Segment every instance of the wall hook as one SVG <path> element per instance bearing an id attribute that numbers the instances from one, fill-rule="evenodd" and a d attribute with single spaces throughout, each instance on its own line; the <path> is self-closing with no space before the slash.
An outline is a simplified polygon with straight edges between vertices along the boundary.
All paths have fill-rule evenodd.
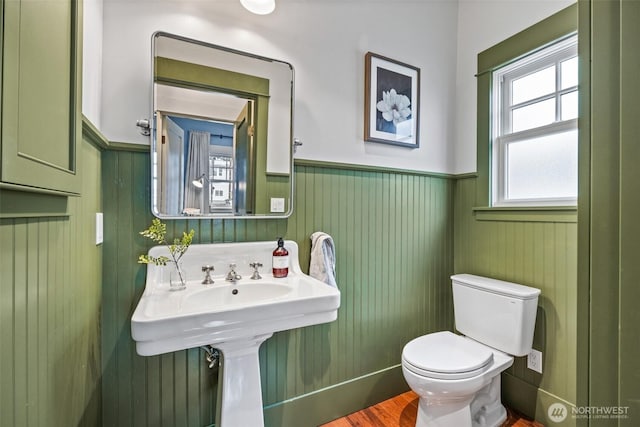
<path id="1" fill-rule="evenodd" d="M 205 360 L 207 364 L 209 369 L 216 368 L 219 364 L 220 354 L 218 350 L 214 348 L 210 345 L 206 346 L 201 346 L 201 349 L 205 351 Z"/>

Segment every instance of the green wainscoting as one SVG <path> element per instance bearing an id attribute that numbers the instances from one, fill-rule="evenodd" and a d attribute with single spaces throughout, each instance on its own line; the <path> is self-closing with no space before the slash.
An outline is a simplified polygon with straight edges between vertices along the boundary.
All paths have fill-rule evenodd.
<path id="1" fill-rule="evenodd" d="M 577 221 L 568 222 L 566 214 L 560 215 L 557 222 L 545 217 L 537 221 L 535 215 L 524 219 L 508 216 L 508 220 L 479 220 L 474 212 L 477 178 L 457 180 L 455 191 L 454 269 L 456 273 L 472 273 L 520 283 L 541 289 L 533 347 L 543 352 L 543 375 L 526 368 L 526 357 L 516 358 L 514 364 L 503 376 L 503 396 L 505 401 L 517 409 L 547 425 L 547 408 L 551 403 L 560 402 L 570 405 L 576 405 L 577 314 Z M 566 422 L 576 422 L 569 417 Z"/>
<path id="2" fill-rule="evenodd" d="M 0 347 L 0 427 L 54 426 L 59 427 L 100 425 L 101 387 L 100 322 L 102 249 L 95 244 L 95 213 L 101 211 L 101 151 L 87 142 L 79 145 L 79 170 L 81 185 L 79 197 L 29 195 L 25 197 L 11 190 L 0 190 L 0 209 L 4 214 L 0 222 Z M 63 214 L 48 216 L 39 204 L 51 204 L 51 197 L 59 197 L 62 202 L 54 205 L 62 208 Z M 23 203 L 19 213 L 15 203 Z"/>
<path id="3" fill-rule="evenodd" d="M 301 249 L 301 264 L 308 267 L 311 232 L 322 230 L 334 236 L 337 252 L 337 280 L 343 296 L 338 320 L 329 324 L 277 333 L 261 347 L 261 365 L 266 424 L 271 427 L 311 427 L 408 389 L 400 377 L 399 363 L 403 345 L 415 336 L 453 326 L 449 275 L 453 272 L 453 180 L 441 177 L 372 170 L 351 170 L 306 164 L 295 168 L 295 212 L 289 219 L 257 220 L 170 220 L 169 233 L 177 234 L 192 227 L 196 232 L 195 243 L 261 240 L 275 240 L 279 235 L 296 241 Z M 147 241 L 136 234 L 150 223 L 149 158 L 146 152 L 106 151 L 103 158 L 105 225 L 103 284 L 103 426 L 204 426 L 214 423 L 217 373 L 206 368 L 200 350 L 196 349 L 151 357 L 138 357 L 130 333 L 130 317 L 144 288 L 145 267 L 135 263 L 136 257 L 150 246 Z"/>

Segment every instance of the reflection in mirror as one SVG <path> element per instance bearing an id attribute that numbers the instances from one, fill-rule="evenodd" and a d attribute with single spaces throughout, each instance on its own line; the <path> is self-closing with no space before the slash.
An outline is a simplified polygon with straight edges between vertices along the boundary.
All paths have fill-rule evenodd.
<path id="1" fill-rule="evenodd" d="M 154 87 L 153 94 L 154 124 L 152 144 L 152 210 L 155 215 L 164 218 L 196 216 L 235 218 L 240 217 L 289 216 L 292 211 L 292 149 L 293 71 L 291 64 L 260 57 L 164 33 L 155 33 L 154 38 Z M 285 210 L 273 212 L 271 208 L 273 199 L 284 199 Z"/>

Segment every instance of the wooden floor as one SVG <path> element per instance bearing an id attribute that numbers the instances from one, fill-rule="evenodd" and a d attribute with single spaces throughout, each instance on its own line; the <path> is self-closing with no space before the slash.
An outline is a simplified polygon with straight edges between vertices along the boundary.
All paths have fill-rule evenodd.
<path id="1" fill-rule="evenodd" d="M 385 401 L 378 404 L 323 425 L 319 427 L 414 427 L 415 425 L 418 403 L 418 397 L 413 391 L 409 391 L 393 398 Z M 541 424 L 527 419 L 508 409 L 508 417 L 501 427 L 545 427 Z"/>

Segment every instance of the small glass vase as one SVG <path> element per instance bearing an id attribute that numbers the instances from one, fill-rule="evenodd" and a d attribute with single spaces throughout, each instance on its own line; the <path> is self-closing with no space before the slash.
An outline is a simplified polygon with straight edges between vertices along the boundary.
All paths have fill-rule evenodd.
<path id="1" fill-rule="evenodd" d="M 184 290 L 186 287 L 187 278 L 186 276 L 186 272 L 183 266 L 182 262 L 175 263 L 170 261 L 167 266 L 170 270 L 169 274 L 170 282 L 170 291 L 175 291 Z"/>

